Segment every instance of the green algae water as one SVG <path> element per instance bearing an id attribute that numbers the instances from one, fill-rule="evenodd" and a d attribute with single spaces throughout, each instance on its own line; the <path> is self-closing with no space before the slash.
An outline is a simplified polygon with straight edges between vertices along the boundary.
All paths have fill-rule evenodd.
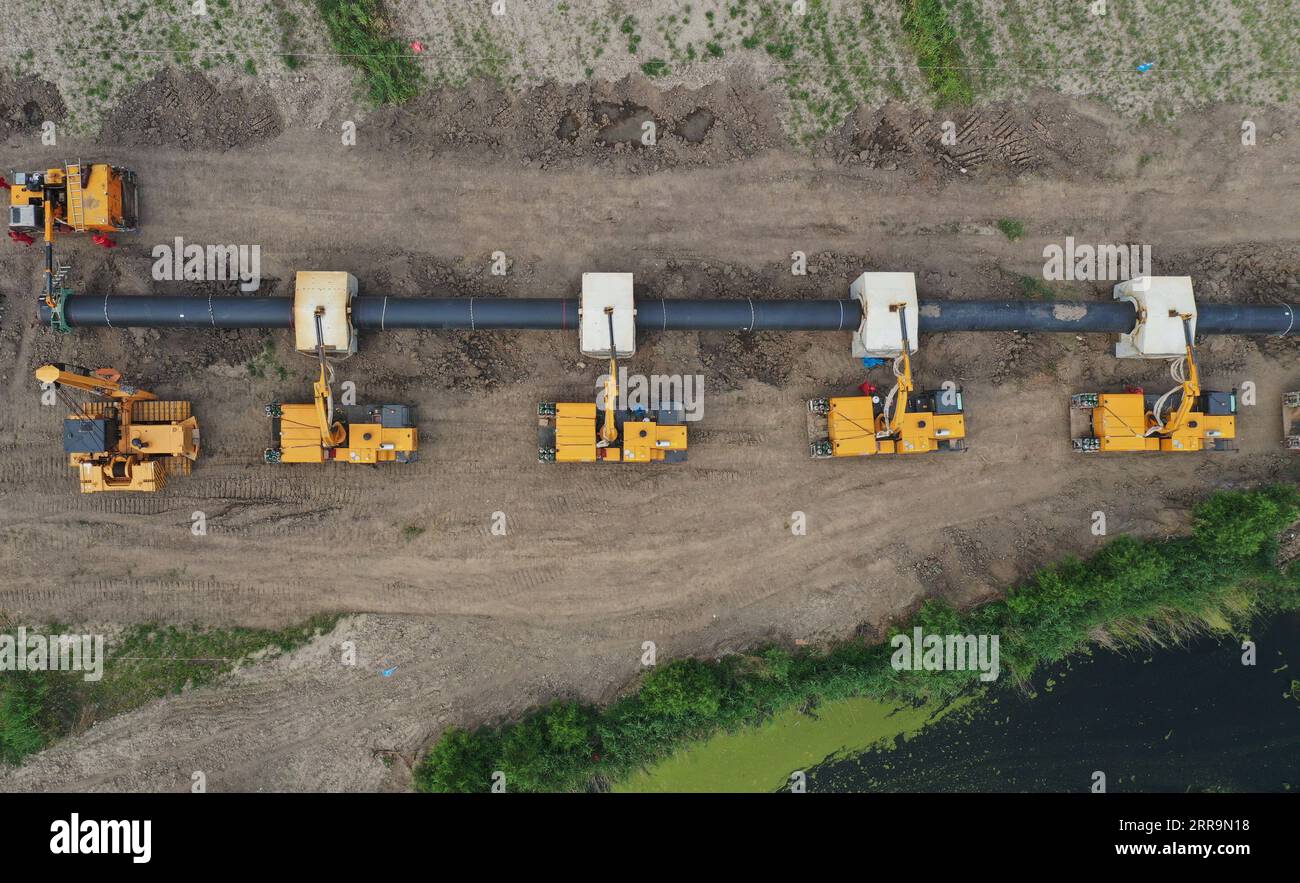
<path id="1" fill-rule="evenodd" d="M 1044 668 L 1025 692 L 1004 685 L 943 708 L 902 706 L 865 699 L 826 703 L 810 714 L 792 708 L 763 725 L 684 748 L 668 760 L 615 786 L 618 791 L 703 792 L 771 792 L 786 789 L 792 771 L 806 771 L 808 792 L 927 791 L 1088 791 L 1094 771 L 1104 771 L 1110 791 L 1300 791 L 1300 616 L 1287 615 L 1253 629 L 1258 655 L 1255 666 L 1243 665 L 1240 640 L 1206 637 L 1184 646 L 1130 653 L 1096 650 Z"/>
<path id="2" fill-rule="evenodd" d="M 822 705 L 810 713 L 791 708 L 762 725 L 719 736 L 677 752 L 672 758 L 615 786 L 614 791 L 645 792 L 771 792 L 784 787 L 790 774 L 839 757 L 847 757 L 877 746 L 882 748 L 904 742 L 969 701 L 964 699 L 945 707 L 900 705 L 867 699 L 851 699 Z"/>

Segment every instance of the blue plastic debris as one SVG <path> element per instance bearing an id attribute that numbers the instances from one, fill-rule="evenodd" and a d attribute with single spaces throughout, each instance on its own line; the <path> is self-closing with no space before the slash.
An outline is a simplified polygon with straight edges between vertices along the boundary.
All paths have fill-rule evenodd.
<path id="1" fill-rule="evenodd" d="M 862 360 L 863 367 L 868 369 L 884 365 L 886 360 L 880 358 L 862 357 L 861 362 Z"/>
<path id="2" fill-rule="evenodd" d="M 381 675 L 386 678 L 391 676 L 396 670 L 397 666 L 393 666 L 393 667 L 385 669 L 381 671 Z"/>
<path id="3" fill-rule="evenodd" d="M 1145 62 L 1137 66 L 1136 70 L 1140 72 L 1145 72 L 1149 70 L 1154 66 L 1154 62 Z"/>

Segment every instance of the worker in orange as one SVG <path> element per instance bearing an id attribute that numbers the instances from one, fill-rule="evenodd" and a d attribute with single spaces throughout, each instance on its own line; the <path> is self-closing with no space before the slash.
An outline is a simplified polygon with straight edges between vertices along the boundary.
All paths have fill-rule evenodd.
<path id="1" fill-rule="evenodd" d="M 117 243 L 104 234 L 100 233 L 96 233 L 92 235 L 91 239 L 93 243 L 106 249 L 110 249 L 116 247 Z"/>

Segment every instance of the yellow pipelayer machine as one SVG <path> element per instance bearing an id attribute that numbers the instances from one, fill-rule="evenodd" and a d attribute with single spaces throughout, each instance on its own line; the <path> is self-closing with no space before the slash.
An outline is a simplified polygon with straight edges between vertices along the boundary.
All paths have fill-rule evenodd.
<path id="1" fill-rule="evenodd" d="M 652 413 L 618 410 L 617 357 L 613 306 L 606 306 L 603 311 L 608 321 L 610 349 L 609 376 L 604 385 L 602 410 L 594 403 L 541 403 L 538 407 L 538 458 L 540 462 L 569 462 L 678 463 L 686 460 L 688 443 L 683 412 L 677 408 L 662 408 Z"/>
<path id="2" fill-rule="evenodd" d="M 418 434 L 408 406 L 395 404 L 335 408 L 332 390 L 333 368 L 325 354 L 323 322 L 325 307 L 317 307 L 313 315 L 319 364 L 319 375 L 313 386 L 313 402 L 300 404 L 273 403 L 266 406 L 266 415 L 272 419 L 272 434 L 277 446 L 263 452 L 266 463 L 318 463 L 337 461 L 361 464 L 374 464 L 382 462 L 412 462 L 417 458 Z"/>
<path id="3" fill-rule="evenodd" d="M 60 364 L 46 364 L 34 372 L 37 380 L 54 388 L 72 412 L 64 421 L 63 442 L 70 464 L 78 470 L 81 493 L 117 491 L 155 492 L 164 489 L 169 474 L 188 475 L 199 453 L 200 434 L 196 418 L 191 415 L 189 401 L 159 401 L 154 394 L 120 383 L 121 374 L 113 369 L 99 369 L 93 372 Z M 89 393 L 101 401 L 80 402 L 67 393 L 68 389 Z"/>
<path id="4" fill-rule="evenodd" d="M 1178 385 L 1162 395 L 1149 395 L 1137 389 L 1121 393 L 1087 393 L 1074 395 L 1071 400 L 1071 433 L 1073 451 L 1083 453 L 1132 452 L 1221 452 L 1235 449 L 1236 391 L 1202 391 L 1196 360 L 1192 326 L 1193 314 L 1179 314 L 1185 341 L 1185 354 L 1172 362 L 1171 373 Z M 1176 407 L 1171 403 L 1178 396 Z"/>
<path id="5" fill-rule="evenodd" d="M 821 458 L 908 454 L 965 450 L 966 428 L 961 389 L 954 386 L 948 389 L 916 391 L 912 375 L 906 303 L 899 303 L 890 307 L 898 316 L 901 327 L 902 351 L 893 361 L 895 385 L 883 402 L 876 394 L 816 399 L 808 401 L 808 431 L 812 458 Z"/>

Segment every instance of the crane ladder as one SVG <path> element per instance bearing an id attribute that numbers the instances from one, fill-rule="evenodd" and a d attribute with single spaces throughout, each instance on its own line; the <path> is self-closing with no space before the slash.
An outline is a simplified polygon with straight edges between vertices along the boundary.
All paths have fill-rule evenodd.
<path id="1" fill-rule="evenodd" d="M 68 214 L 68 222 L 75 231 L 83 231 L 85 227 L 85 215 L 83 197 L 82 164 L 79 162 L 66 165 L 65 170 L 65 178 Z"/>

